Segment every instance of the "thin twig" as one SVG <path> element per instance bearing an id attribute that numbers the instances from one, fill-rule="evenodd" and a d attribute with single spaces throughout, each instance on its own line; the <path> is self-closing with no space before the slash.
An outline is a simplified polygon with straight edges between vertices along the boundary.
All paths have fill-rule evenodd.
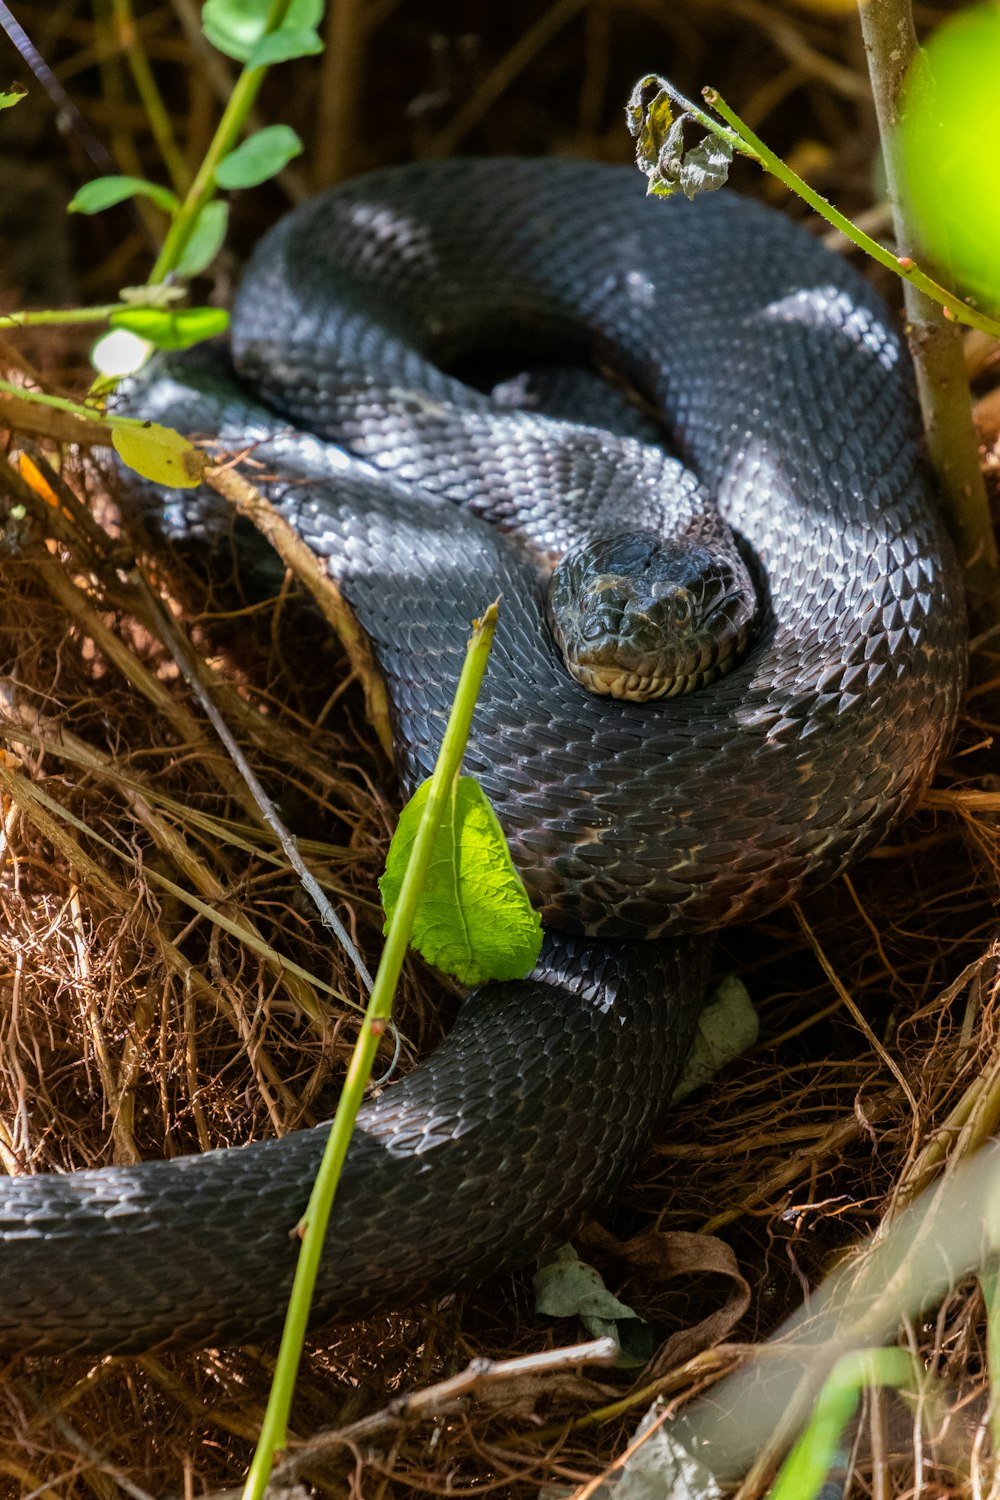
<path id="1" fill-rule="evenodd" d="M 555 1373 L 585 1364 L 611 1365 L 619 1349 L 614 1338 L 603 1338 L 581 1344 L 554 1349 L 505 1360 L 475 1359 L 460 1373 L 420 1391 L 404 1393 L 377 1411 L 339 1429 L 318 1433 L 283 1461 L 280 1471 L 281 1481 L 295 1477 L 312 1462 L 347 1444 L 368 1441 L 385 1430 L 402 1426 L 406 1423 L 438 1416 L 454 1409 L 482 1388 L 528 1378 L 546 1379 Z"/>

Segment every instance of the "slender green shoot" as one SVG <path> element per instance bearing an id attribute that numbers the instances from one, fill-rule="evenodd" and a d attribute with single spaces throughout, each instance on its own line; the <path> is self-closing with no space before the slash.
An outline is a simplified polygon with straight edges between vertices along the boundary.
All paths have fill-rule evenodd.
<path id="1" fill-rule="evenodd" d="M 226 105 L 212 140 L 178 211 L 173 219 L 149 279 L 153 283 L 164 280 L 178 265 L 201 213 L 216 192 L 216 168 L 233 148 L 252 109 L 268 69 L 268 64 L 253 66 L 248 64 L 243 67 Z M 264 29 L 265 36 L 282 26 L 293 0 L 273 0 Z"/>
<path id="2" fill-rule="evenodd" d="M 27 390 L 15 383 L 0 379 L 0 394 L 8 395 L 20 399 L 25 399 L 52 409 L 69 413 L 82 419 L 107 425 L 109 421 L 106 413 L 90 405 L 35 390 Z M 135 426 L 143 425 L 140 419 L 131 419 L 119 418 L 115 420 L 123 423 L 129 421 Z"/>
<path id="3" fill-rule="evenodd" d="M 53 326 L 107 322 L 113 314 L 131 310 L 134 304 L 119 302 L 100 306 L 0 313 L 0 330 L 25 327 Z M 21 392 L 27 396 L 32 393 Z"/>
<path id="4" fill-rule="evenodd" d="M 854 1415 L 864 1387 L 881 1386 L 918 1392 L 925 1381 L 924 1373 L 912 1355 L 899 1347 L 851 1351 L 838 1360 L 820 1391 L 807 1424 L 782 1465 L 768 1500 L 811 1500 L 820 1490 L 827 1475 L 836 1462 L 844 1431 Z"/>
<path id="5" fill-rule="evenodd" d="M 993 1259 L 978 1274 L 986 1312 L 987 1324 L 987 1369 L 990 1389 L 989 1422 L 990 1442 L 995 1464 L 1000 1460 L 1000 1263 Z"/>
<path id="6" fill-rule="evenodd" d="M 297 1228 L 301 1244 L 286 1320 L 260 1436 L 243 1492 L 243 1500 L 263 1500 L 275 1459 L 285 1447 L 290 1408 L 327 1226 L 348 1145 L 379 1042 L 387 1023 L 441 817 L 460 771 L 473 713 L 497 621 L 498 600 L 475 623 L 451 712 L 407 868 L 391 922 L 365 1016 L 306 1211 Z"/>
<path id="7" fill-rule="evenodd" d="M 144 48 L 131 0 L 111 0 L 116 30 L 161 157 L 176 192 L 183 192 L 189 186 L 190 174 L 174 133 L 169 114 L 161 94 Z"/>
<path id="8" fill-rule="evenodd" d="M 981 313 L 931 278 L 908 256 L 897 256 L 866 234 L 811 187 L 766 146 L 726 103 L 715 89 L 707 88 L 702 91 L 704 99 L 741 137 L 740 151 L 752 157 L 846 237 L 880 264 L 910 283 L 943 308 L 946 318 L 976 328 L 1000 340 L 1000 322 Z"/>
<path id="9" fill-rule="evenodd" d="M 671 121 L 660 108 L 663 95 L 728 148 L 758 163 L 860 249 L 941 306 L 947 318 L 976 328 L 995 338 L 1000 338 L 1000 321 L 987 316 L 929 277 L 910 256 L 897 256 L 862 231 L 783 162 L 730 107 L 714 87 L 702 89 L 703 101 L 722 118 L 714 118 L 659 75 L 650 75 L 636 86 L 629 108 L 633 133 L 644 127 L 652 131 L 655 144 Z M 651 192 L 672 193 L 677 183 L 659 183 L 652 162 L 645 168 L 651 175 Z M 648 98 L 653 87 L 660 92 L 655 99 Z"/>

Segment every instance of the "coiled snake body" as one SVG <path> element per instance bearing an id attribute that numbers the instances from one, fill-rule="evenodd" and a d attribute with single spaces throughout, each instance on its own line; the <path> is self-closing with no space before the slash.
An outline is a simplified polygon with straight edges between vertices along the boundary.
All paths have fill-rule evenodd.
<path id="1" fill-rule="evenodd" d="M 458 1286 L 528 1258 L 634 1167 L 681 1062 L 703 994 L 707 943 L 691 935 L 755 915 L 831 877 L 872 846 L 921 790 L 953 729 L 965 669 L 960 579 L 920 467 L 908 363 L 887 311 L 855 273 L 778 215 L 722 192 L 690 203 L 647 200 L 633 172 L 584 163 L 474 161 L 428 164 L 365 177 L 296 211 L 261 242 L 234 313 L 233 353 L 242 375 L 279 416 L 213 376 L 188 385 L 183 363 L 140 396 L 144 412 L 228 443 L 271 436 L 264 459 L 295 480 L 279 500 L 337 578 L 371 639 L 389 687 L 402 781 L 410 787 L 432 768 L 472 618 L 499 592 L 504 606 L 465 764 L 489 794 L 550 937 L 538 972 L 523 983 L 488 986 L 469 999 L 447 1043 L 420 1069 L 365 1110 L 337 1204 L 317 1300 L 319 1317 L 349 1316 Z M 0 1184 L 0 1344 L 21 1348 L 123 1352 L 158 1344 L 254 1339 L 279 1327 L 295 1258 L 288 1232 L 303 1210 L 324 1127 L 240 1150 Z M 535 559 L 559 553 L 594 518 L 655 512 L 665 482 L 678 491 L 677 461 L 626 432 L 634 420 L 607 396 L 612 432 L 540 415 L 523 380 L 486 393 L 456 378 L 478 361 L 495 369 L 539 362 L 611 367 L 660 414 L 671 444 L 716 499 L 763 591 L 762 613 L 750 652 L 729 676 L 685 697 L 640 705 L 592 696 L 567 675 L 548 633 Z M 289 418 L 340 446 L 289 432 Z M 558 375 L 544 402 L 560 410 Z"/>

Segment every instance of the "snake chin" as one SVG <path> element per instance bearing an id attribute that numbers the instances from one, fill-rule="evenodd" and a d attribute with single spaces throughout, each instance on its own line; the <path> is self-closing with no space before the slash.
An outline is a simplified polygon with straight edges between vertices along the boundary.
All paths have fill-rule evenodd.
<path id="1" fill-rule="evenodd" d="M 592 693 L 638 702 L 677 696 L 705 686 L 731 670 L 744 656 L 758 611 L 758 599 L 748 573 L 728 534 L 714 545 L 689 540 L 665 541 L 653 532 L 623 532 L 613 536 L 588 539 L 571 548 L 554 569 L 549 586 L 548 605 L 551 630 L 570 674 Z"/>

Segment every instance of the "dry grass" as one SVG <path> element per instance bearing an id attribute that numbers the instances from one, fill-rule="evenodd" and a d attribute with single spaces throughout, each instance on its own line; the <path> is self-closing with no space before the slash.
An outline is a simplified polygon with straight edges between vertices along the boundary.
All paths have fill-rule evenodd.
<path id="1" fill-rule="evenodd" d="M 335 1434 L 304 1459 L 301 1478 L 329 1496 L 535 1495 L 542 1484 L 581 1487 L 619 1455 L 655 1393 L 687 1401 L 772 1330 L 847 1248 L 888 1218 L 957 1153 L 972 1150 L 1000 1121 L 1000 1036 L 994 943 L 1000 785 L 993 774 L 1000 640 L 982 642 L 958 746 L 922 807 L 871 860 L 803 907 L 723 938 L 718 968 L 740 972 L 761 1012 L 762 1042 L 712 1088 L 672 1114 L 642 1177 L 583 1240 L 614 1286 L 667 1336 L 705 1325 L 643 1371 L 519 1376 L 422 1420 L 358 1424 L 399 1396 L 453 1375 L 475 1357 L 508 1358 L 575 1340 L 576 1328 L 533 1321 L 529 1280 L 506 1277 L 479 1292 L 313 1339 L 294 1411 L 295 1442 Z M 133 591 L 123 582 L 111 544 L 50 509 L 47 532 L 9 522 L 0 590 L 4 706 L 17 758 L 3 763 L 0 959 L 0 1158 L 8 1171 L 64 1170 L 246 1141 L 321 1119 L 330 1107 L 354 1033 L 360 989 L 347 961 L 322 933 Z M 312 185 L 380 160 L 454 149 L 552 149 L 621 156 L 620 105 L 636 75 L 663 64 L 688 91 L 713 81 L 749 121 L 846 208 L 866 203 L 873 136 L 854 32 L 838 20 L 748 0 L 484 6 L 458 24 L 446 5 L 333 7 L 340 45 L 325 60 L 325 112 L 317 114 L 314 64 L 261 108 L 302 128 Z M 310 830 L 303 848 L 371 965 L 380 948 L 375 883 L 396 811 L 391 772 L 365 723 L 364 698 L 335 643 L 304 631 L 293 596 L 266 610 L 203 597 L 181 571 L 143 560 L 204 657 L 216 700 L 292 828 Z M 273 1349 L 125 1360 L 13 1361 L 0 1373 L 0 1495 L 196 1494 L 240 1482 L 264 1407 Z M 107 25 L 96 34 L 84 9 L 23 4 L 18 15 L 129 171 L 148 162 L 149 140 Z M 906 1335 L 951 1391 L 951 1423 L 969 1451 L 986 1399 L 984 1324 L 978 1288 L 965 1284 Z M 858 1492 L 929 1495 L 970 1483 L 915 1450 L 891 1403 L 876 1398 L 862 1414 L 852 1463 Z M 167 6 L 142 11 L 145 46 L 177 101 L 179 133 L 192 160 L 201 151 L 220 79 L 198 64 Z M 141 229 L 77 234 L 68 273 L 82 297 L 140 279 L 149 263 Z M 402 1069 L 440 1035 L 436 991 L 412 974 L 401 999 Z M 81 389 L 80 346 L 50 339 L 0 348 L 6 368 L 29 356 L 57 389 Z M 989 469 L 995 471 L 1000 411 L 984 368 L 981 413 Z M 96 475 L 65 476 L 102 518 L 114 513 Z M 19 154 L 51 157 L 50 127 L 29 117 Z M 239 204 L 237 248 L 278 206 Z M 698 1274 L 679 1254 L 679 1233 L 705 1245 Z M 178 899 L 165 878 L 218 912 L 226 927 Z M 271 951 L 292 958 L 313 979 L 284 979 Z M 734 1266 L 749 1285 L 749 1310 L 736 1316 Z M 677 1276 L 657 1274 L 655 1252 L 675 1256 Z M 45 171 L 78 179 L 81 166 L 52 160 Z"/>

